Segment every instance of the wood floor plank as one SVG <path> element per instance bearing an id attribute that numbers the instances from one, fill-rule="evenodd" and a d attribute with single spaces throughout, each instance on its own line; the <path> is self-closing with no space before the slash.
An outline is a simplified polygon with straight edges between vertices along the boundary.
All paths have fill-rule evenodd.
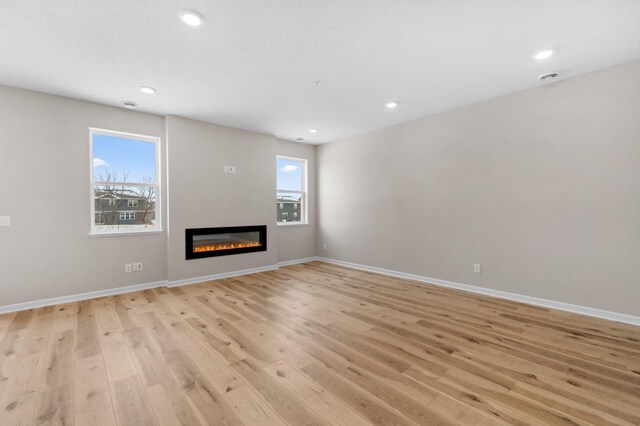
<path id="1" fill-rule="evenodd" d="M 125 330 L 124 335 L 129 348 L 134 357 L 137 369 L 147 387 L 166 381 L 171 377 L 163 359 L 152 343 L 142 327 Z"/>
<path id="2" fill-rule="evenodd" d="M 261 394 L 278 413 L 278 414 L 290 424 L 319 425 L 327 425 L 328 423 L 309 409 L 290 391 L 279 383 L 264 371 L 258 362 L 249 357 L 232 364 L 232 367 L 242 375 L 247 382 Z"/>
<path id="3" fill-rule="evenodd" d="M 114 408 L 112 404 L 111 395 L 104 365 L 103 359 L 101 355 L 96 355 L 91 357 L 87 357 L 76 362 L 75 369 L 76 380 L 75 383 L 75 419 L 77 425 L 96 426 L 115 426 L 116 422 Z"/>
<path id="4" fill-rule="evenodd" d="M 39 399 L 34 420 L 35 424 L 40 425 L 75 425 L 74 392 L 74 384 L 69 384 L 59 388 L 49 390 L 39 395 Z"/>
<path id="5" fill-rule="evenodd" d="M 74 382 L 75 377 L 74 373 L 75 363 L 77 356 L 74 350 L 78 348 L 75 342 L 75 334 L 73 329 L 55 333 L 51 335 L 50 345 L 47 351 L 45 363 L 46 367 L 46 373 L 45 380 L 47 389 L 54 389 Z"/>
<path id="6" fill-rule="evenodd" d="M 340 402 L 337 398 L 327 391 L 321 386 L 286 364 L 281 361 L 265 368 L 265 370 L 276 380 L 291 391 L 317 414 L 331 424 L 367 425 L 371 424 L 361 416 Z"/>
<path id="7" fill-rule="evenodd" d="M 207 424 L 226 425 L 238 425 L 243 424 L 227 403 L 223 400 L 203 374 L 191 360 L 180 350 L 175 350 L 163 354 L 167 362 L 168 367 L 179 386 L 191 401 Z"/>
<path id="8" fill-rule="evenodd" d="M 258 393 L 248 386 L 243 386 L 225 394 L 223 397 L 243 423 L 248 426 L 260 426 L 264 425 L 283 426 L 288 425 L 269 404 Z"/>
<path id="9" fill-rule="evenodd" d="M 111 383 L 111 391 L 118 425 L 133 425 L 137 426 L 148 425 L 158 425 L 155 415 L 141 381 L 137 375 L 125 378 Z"/>
<path id="10" fill-rule="evenodd" d="M 176 383 L 173 379 L 169 379 L 147 388 L 147 392 L 160 425 L 174 426 L 196 426 L 202 424 L 193 409 Z"/>
<path id="11" fill-rule="evenodd" d="M 99 337 L 109 382 L 114 382 L 127 377 L 137 374 L 137 371 L 128 347 L 122 332 L 118 329 L 110 329 L 100 334 Z"/>
<path id="12" fill-rule="evenodd" d="M 76 345 L 75 354 L 77 359 L 81 359 L 87 357 L 96 355 L 101 353 L 101 349 L 97 326 L 93 311 L 92 302 L 90 301 L 83 301 L 78 303 L 77 323 L 76 332 Z"/>

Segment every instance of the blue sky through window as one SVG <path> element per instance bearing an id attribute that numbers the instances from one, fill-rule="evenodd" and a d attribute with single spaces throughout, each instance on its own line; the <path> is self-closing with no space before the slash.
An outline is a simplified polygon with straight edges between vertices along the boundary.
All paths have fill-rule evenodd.
<path id="1" fill-rule="evenodd" d="M 289 159 L 283 159 L 279 158 L 277 161 L 277 189 L 280 190 L 303 191 L 302 177 L 303 169 L 303 162 Z"/>
<path id="2" fill-rule="evenodd" d="M 155 155 L 156 143 L 99 134 L 93 134 L 93 166 L 94 180 L 100 180 L 101 174 L 104 176 L 107 171 L 115 175 L 118 181 L 122 180 L 125 172 L 128 172 L 127 182 L 134 182 L 139 183 L 151 179 L 152 184 L 156 182 L 155 167 Z"/>

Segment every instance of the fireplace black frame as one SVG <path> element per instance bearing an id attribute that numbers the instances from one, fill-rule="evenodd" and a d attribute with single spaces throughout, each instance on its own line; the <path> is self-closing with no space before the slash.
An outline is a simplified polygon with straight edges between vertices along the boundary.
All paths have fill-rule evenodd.
<path id="1" fill-rule="evenodd" d="M 205 258 L 264 251 L 267 250 L 267 225 L 256 225 L 254 226 L 216 227 L 212 228 L 199 228 L 185 229 L 185 240 L 186 260 Z M 245 247 L 213 251 L 193 252 L 193 237 L 200 235 L 235 233 L 242 233 L 244 232 L 258 232 L 260 245 L 252 247 Z"/>

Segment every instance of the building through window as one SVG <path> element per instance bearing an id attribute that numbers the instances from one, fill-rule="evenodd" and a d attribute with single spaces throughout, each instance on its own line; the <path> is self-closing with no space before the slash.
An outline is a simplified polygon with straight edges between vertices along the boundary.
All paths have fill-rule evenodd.
<path id="1" fill-rule="evenodd" d="M 307 209 L 307 160 L 287 157 L 277 156 L 277 185 L 276 202 L 278 207 L 277 210 L 277 224 L 307 223 L 306 213 Z"/>

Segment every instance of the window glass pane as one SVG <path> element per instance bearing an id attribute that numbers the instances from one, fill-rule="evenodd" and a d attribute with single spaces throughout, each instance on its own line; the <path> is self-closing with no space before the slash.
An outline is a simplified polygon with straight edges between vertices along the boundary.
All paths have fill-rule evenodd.
<path id="1" fill-rule="evenodd" d="M 278 206 L 277 213 L 277 221 L 282 223 L 287 222 L 299 222 L 303 219 L 298 213 L 301 209 L 303 198 L 303 193 L 277 193 L 277 198 L 276 202 Z"/>
<path id="2" fill-rule="evenodd" d="M 96 231 L 139 231 L 153 229 L 156 224 L 156 187 L 144 187 L 113 185 L 97 185 L 94 194 L 95 215 L 94 220 Z"/>
<path id="3" fill-rule="evenodd" d="M 277 189 L 280 190 L 303 191 L 303 184 L 304 162 L 295 160 L 279 158 L 277 160 Z"/>
<path id="4" fill-rule="evenodd" d="M 156 143 L 100 134 L 93 134 L 93 170 L 94 180 L 99 181 L 133 182 L 138 183 L 156 183 L 156 172 L 155 168 L 156 162 Z"/>

